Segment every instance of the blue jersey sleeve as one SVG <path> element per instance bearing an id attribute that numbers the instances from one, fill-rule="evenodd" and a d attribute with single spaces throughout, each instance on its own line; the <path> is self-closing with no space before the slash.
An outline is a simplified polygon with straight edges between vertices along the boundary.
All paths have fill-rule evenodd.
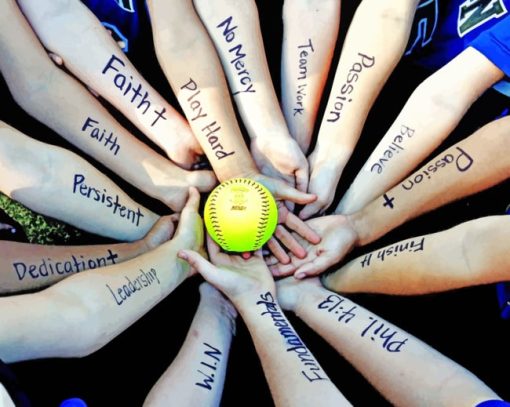
<path id="1" fill-rule="evenodd" d="M 507 402 L 502 400 L 487 400 L 476 405 L 475 407 L 510 407 L 510 403 Z"/>
<path id="2" fill-rule="evenodd" d="M 507 16 L 498 23 L 478 36 L 470 45 L 484 55 L 500 69 L 504 72 L 506 76 L 510 76 L 510 16 Z"/>

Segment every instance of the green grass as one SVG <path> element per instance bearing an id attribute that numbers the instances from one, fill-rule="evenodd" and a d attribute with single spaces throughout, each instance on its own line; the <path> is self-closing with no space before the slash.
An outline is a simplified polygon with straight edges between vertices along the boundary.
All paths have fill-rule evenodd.
<path id="1" fill-rule="evenodd" d="M 32 211 L 21 204 L 0 193 L 0 208 L 4 210 L 9 216 L 20 224 L 24 230 L 30 242 L 40 244 L 64 244 L 80 236 L 80 231 L 66 224 L 62 223 L 50 218 L 45 217 Z"/>

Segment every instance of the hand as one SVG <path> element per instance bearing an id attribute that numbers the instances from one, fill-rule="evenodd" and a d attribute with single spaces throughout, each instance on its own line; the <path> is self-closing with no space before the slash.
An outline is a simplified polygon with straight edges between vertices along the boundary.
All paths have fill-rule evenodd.
<path id="1" fill-rule="evenodd" d="M 273 137 L 266 137 L 262 138 L 258 137 L 252 139 L 250 149 L 254 160 L 261 173 L 268 176 L 278 178 L 284 181 L 292 187 L 296 187 L 299 191 L 306 192 L 308 185 L 308 180 L 309 172 L 308 163 L 303 153 L 299 147 L 296 141 L 289 136 L 284 137 L 280 136 Z"/>
<path id="2" fill-rule="evenodd" d="M 305 206 L 298 215 L 302 219 L 307 219 L 316 214 L 322 215 L 328 208 L 334 200 L 335 194 L 340 177 L 344 167 L 334 160 L 325 160 L 317 158 L 319 157 L 316 149 L 309 157 L 311 172 L 310 180 L 308 188 L 308 192 L 317 195 L 317 200 L 312 203 Z"/>
<path id="3" fill-rule="evenodd" d="M 177 222 L 179 218 L 179 214 L 171 214 L 173 215 L 164 216 L 159 219 L 152 227 L 146 235 L 142 240 L 143 243 L 146 249 L 145 251 L 149 251 L 157 247 L 172 238 L 175 230 L 175 222 Z"/>
<path id="4" fill-rule="evenodd" d="M 246 296 L 259 295 L 260 293 L 269 291 L 274 292 L 274 281 L 264 261 L 260 250 L 248 259 L 244 259 L 240 256 L 236 255 L 230 255 L 220 252 L 219 246 L 207 235 L 207 247 L 212 264 L 195 251 L 189 250 L 183 250 L 179 251 L 178 256 L 189 263 L 192 268 L 196 270 L 210 283 L 222 292 L 234 303 Z"/>
<path id="5" fill-rule="evenodd" d="M 202 219 L 198 213 L 200 198 L 198 191 L 194 188 L 189 188 L 189 197 L 180 215 L 180 220 L 172 242 L 177 243 L 179 249 L 185 249 L 197 251 L 204 253 L 204 228 Z"/>
<path id="6" fill-rule="evenodd" d="M 291 254 L 291 264 L 280 264 L 272 265 L 270 268 L 274 276 L 285 276 L 294 273 L 294 277 L 301 280 L 307 276 L 312 276 L 317 275 L 340 261 L 354 246 L 358 239 L 356 231 L 352 225 L 348 216 L 340 215 L 329 215 L 307 221 L 307 225 L 311 227 L 321 235 L 322 239 L 319 244 L 313 245 L 296 236 L 296 239 L 304 246 L 307 251 L 306 257 L 301 259 Z M 275 259 L 268 259 L 269 264 L 275 263 Z"/>
<path id="7" fill-rule="evenodd" d="M 187 127 L 187 131 L 178 132 L 178 137 L 171 138 L 166 140 L 164 147 L 165 152 L 170 159 L 179 166 L 184 169 L 191 169 L 199 160 L 203 153 L 202 149 L 191 130 Z"/>
<path id="8" fill-rule="evenodd" d="M 278 301 L 282 309 L 295 312 L 299 304 L 302 303 L 301 298 L 302 294 L 306 292 L 322 286 L 318 277 L 310 278 L 302 280 L 298 280 L 292 277 L 286 277 L 288 278 L 281 279 L 276 282 L 276 290 Z"/>
<path id="9" fill-rule="evenodd" d="M 212 171 L 196 170 L 198 171 L 188 171 L 180 169 L 175 174 L 169 175 L 164 175 L 155 182 L 157 194 L 156 197 L 159 197 L 160 193 L 159 188 L 166 188 L 164 199 L 160 199 L 175 212 L 180 212 L 184 206 L 188 197 L 188 192 L 190 187 L 196 188 L 201 192 L 208 192 L 212 190 L 217 183 L 217 179 Z"/>
<path id="10" fill-rule="evenodd" d="M 306 256 L 306 251 L 296 239 L 283 225 L 312 244 L 316 244 L 320 242 L 320 237 L 313 229 L 308 226 L 288 209 L 281 200 L 287 200 L 301 204 L 309 203 L 315 200 L 314 196 L 297 190 L 284 183 L 285 182 L 260 174 L 253 174 L 250 178 L 264 185 L 273 195 L 277 201 L 278 207 L 278 224 L 274 236 L 268 241 L 268 247 L 276 258 L 282 263 L 288 263 L 290 258 L 277 239 L 278 239 L 297 257 L 302 258 Z"/>

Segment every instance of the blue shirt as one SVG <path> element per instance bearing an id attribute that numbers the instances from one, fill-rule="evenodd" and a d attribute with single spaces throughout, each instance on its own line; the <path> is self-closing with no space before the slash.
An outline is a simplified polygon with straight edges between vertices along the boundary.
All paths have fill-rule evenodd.
<path id="1" fill-rule="evenodd" d="M 509 40 L 510 24 L 510 0 L 421 0 L 418 6 L 412 28 L 410 38 L 405 55 L 411 58 L 419 65 L 432 70 L 437 70 L 451 60 L 471 44 L 486 56 L 509 76 L 507 68 L 510 60 L 510 44 Z M 510 96 L 510 83 L 498 83 L 496 89 Z M 495 53 L 488 53 L 495 43 L 500 43 L 498 58 L 494 58 Z M 488 31 L 494 32 L 489 36 L 484 36 L 483 40 L 477 40 L 479 35 Z"/>
<path id="2" fill-rule="evenodd" d="M 131 51 L 139 36 L 141 31 L 141 22 L 147 16 L 144 1 L 130 0 L 82 0 L 83 3 L 95 14 L 105 27 L 111 31 L 113 36 L 116 41 L 122 41 L 124 45 L 123 50 L 126 54 Z"/>

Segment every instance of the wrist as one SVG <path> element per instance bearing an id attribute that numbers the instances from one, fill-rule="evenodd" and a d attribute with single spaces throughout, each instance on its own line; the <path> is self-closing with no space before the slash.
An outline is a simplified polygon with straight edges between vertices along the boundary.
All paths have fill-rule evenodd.
<path id="1" fill-rule="evenodd" d="M 370 237 L 371 229 L 370 225 L 365 214 L 365 211 L 362 209 L 352 214 L 344 215 L 340 215 L 346 217 L 347 221 L 351 228 L 355 236 L 354 247 L 362 246 L 372 241 Z"/>

